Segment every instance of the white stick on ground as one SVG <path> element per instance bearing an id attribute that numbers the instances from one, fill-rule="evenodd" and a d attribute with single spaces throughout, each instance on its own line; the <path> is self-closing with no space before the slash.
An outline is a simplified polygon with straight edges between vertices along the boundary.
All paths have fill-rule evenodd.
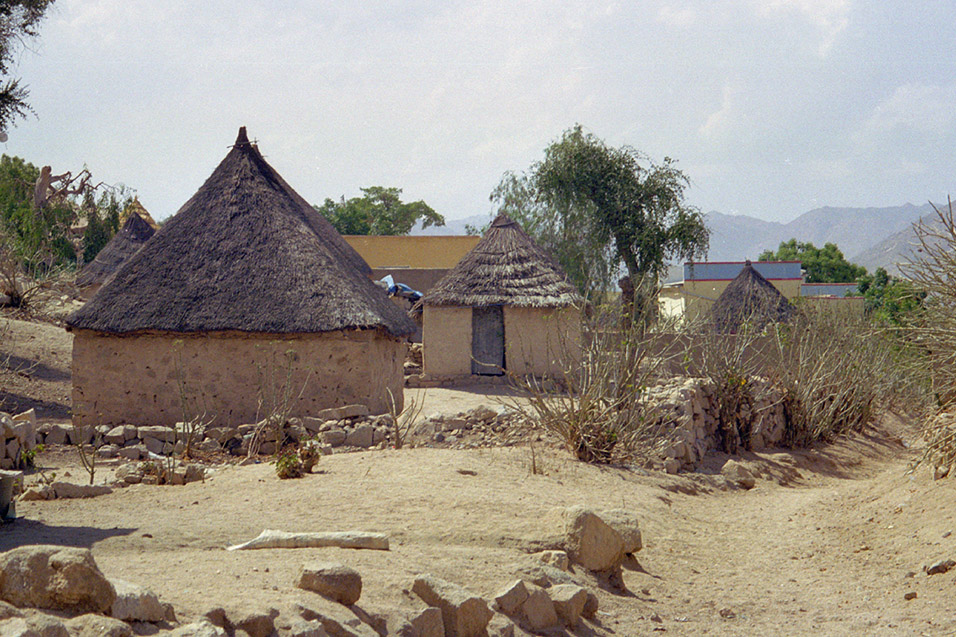
<path id="1" fill-rule="evenodd" d="M 384 534 L 356 531 L 332 532 L 294 533 L 266 529 L 259 536 L 247 542 L 229 547 L 225 550 L 240 550 L 274 548 L 298 548 L 331 547 L 379 550 L 389 550 L 389 543 L 388 536 Z"/>

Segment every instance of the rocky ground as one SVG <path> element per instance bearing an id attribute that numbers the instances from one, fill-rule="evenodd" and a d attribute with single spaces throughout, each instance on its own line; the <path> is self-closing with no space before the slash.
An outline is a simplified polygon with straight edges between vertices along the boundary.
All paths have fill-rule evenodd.
<path id="1" fill-rule="evenodd" d="M 19 502 L 17 522 L 0 526 L 0 551 L 38 542 L 89 548 L 106 577 L 146 586 L 174 608 L 178 621 L 194 621 L 213 609 L 279 610 L 279 625 L 301 615 L 294 604 L 325 608 L 330 603 L 296 586 L 303 565 L 316 561 L 339 562 L 362 575 L 361 598 L 348 612 L 394 618 L 415 616 L 426 607 L 414 584 L 426 575 L 455 583 L 490 602 L 537 553 L 562 546 L 566 509 L 580 504 L 596 510 L 625 509 L 638 517 L 644 548 L 624 561 L 620 582 L 608 581 L 572 565 L 573 575 L 597 596 L 598 612 L 566 632 L 577 635 L 790 635 L 805 634 L 944 635 L 956 632 L 950 603 L 956 572 L 945 569 L 946 560 L 956 559 L 956 507 L 951 480 L 934 480 L 926 467 L 908 473 L 918 442 L 910 424 L 888 416 L 868 432 L 805 451 L 769 450 L 735 459 L 755 480 L 750 490 L 721 473 L 730 459 L 720 454 L 706 456 L 695 472 L 673 475 L 631 467 L 600 467 L 576 462 L 549 440 L 514 439 L 503 423 L 464 427 L 460 416 L 483 405 L 497 412 L 503 388 L 427 389 L 420 426 L 407 449 L 372 449 L 322 456 L 314 473 L 297 480 L 278 480 L 270 463 L 216 465 L 203 480 L 180 486 L 134 485 L 94 498 Z M 35 401 L 41 421 L 63 419 L 41 405 L 68 405 L 69 336 L 48 325 L 7 323 L 5 352 L 51 372 L 25 377 L 9 367 L 3 377 L 5 397 Z M 361 531 L 385 534 L 390 541 L 389 551 L 313 548 L 225 551 L 225 547 L 254 538 L 266 528 L 294 532 Z M 87 477 L 69 446 L 41 452 L 37 463 L 60 480 L 83 482 Z M 126 459 L 103 460 L 96 481 L 110 481 Z M 137 625 L 139 632 L 157 632 L 156 625 Z"/>

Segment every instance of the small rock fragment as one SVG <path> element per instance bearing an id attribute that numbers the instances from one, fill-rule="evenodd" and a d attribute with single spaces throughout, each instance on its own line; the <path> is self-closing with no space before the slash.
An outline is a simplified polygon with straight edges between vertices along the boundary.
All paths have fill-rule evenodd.
<path id="1" fill-rule="evenodd" d="M 728 460 L 721 469 L 721 474 L 729 480 L 741 488 L 749 490 L 755 486 L 756 482 L 754 475 L 748 468 L 741 463 L 735 460 Z"/>
<path id="2" fill-rule="evenodd" d="M 956 565 L 956 561 L 947 559 L 938 561 L 931 565 L 924 566 L 924 570 L 927 575 L 932 575 L 945 573 L 947 572 Z"/>

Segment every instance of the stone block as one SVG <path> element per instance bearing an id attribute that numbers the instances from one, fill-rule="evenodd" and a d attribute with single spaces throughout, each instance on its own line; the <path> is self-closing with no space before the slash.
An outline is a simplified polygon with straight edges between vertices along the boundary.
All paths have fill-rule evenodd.
<path id="1" fill-rule="evenodd" d="M 317 593 L 345 605 L 351 605 L 357 602 L 360 597 L 362 588 L 362 580 L 360 574 L 355 570 L 342 564 L 331 562 L 314 562 L 302 566 L 295 582 L 296 587 Z"/>
<path id="2" fill-rule="evenodd" d="M 426 574 L 416 578 L 411 590 L 427 604 L 441 609 L 446 637 L 479 637 L 484 634 L 487 625 L 493 615 L 486 602 L 481 598 L 460 586 L 433 576 Z"/>

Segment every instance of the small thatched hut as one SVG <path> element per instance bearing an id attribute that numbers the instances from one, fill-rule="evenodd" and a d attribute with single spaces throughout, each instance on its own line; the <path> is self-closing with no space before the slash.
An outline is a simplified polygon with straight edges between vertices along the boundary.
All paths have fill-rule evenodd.
<path id="1" fill-rule="evenodd" d="M 165 225 L 163 229 L 121 267 L 90 302 L 70 317 L 67 325 L 73 332 L 73 411 L 75 424 L 171 424 L 203 414 L 218 425 L 250 423 L 275 412 L 303 416 L 328 407 L 359 403 L 380 414 L 389 408 L 389 390 L 400 408 L 403 388 L 404 338 L 415 326 L 366 276 L 368 267 L 323 218 L 268 165 L 243 128 L 230 152 L 194 196 Z"/>
<path id="2" fill-rule="evenodd" d="M 120 225 L 125 224 L 127 220 L 131 215 L 135 214 L 139 216 L 156 231 L 160 227 L 150 214 L 140 202 L 136 196 L 126 206 L 120 214 Z"/>
<path id="3" fill-rule="evenodd" d="M 519 374 L 547 375 L 557 373 L 570 356 L 577 356 L 580 342 L 582 299 L 558 264 L 511 219 L 501 213 L 481 239 L 422 299 L 424 373 L 435 376 L 500 375 L 504 369 Z"/>
<path id="4" fill-rule="evenodd" d="M 127 216 L 123 225 L 117 233 L 100 251 L 93 260 L 85 266 L 77 276 L 76 285 L 82 289 L 84 294 L 87 298 L 91 297 L 116 270 L 156 233 L 156 229 L 134 209 Z"/>
<path id="5" fill-rule="evenodd" d="M 737 333 L 745 324 L 754 330 L 761 331 L 768 323 L 788 321 L 795 309 L 779 290 L 754 269 L 750 261 L 746 261 L 745 265 L 738 275 L 725 289 L 713 304 L 710 316 L 715 330 L 719 333 Z"/>

